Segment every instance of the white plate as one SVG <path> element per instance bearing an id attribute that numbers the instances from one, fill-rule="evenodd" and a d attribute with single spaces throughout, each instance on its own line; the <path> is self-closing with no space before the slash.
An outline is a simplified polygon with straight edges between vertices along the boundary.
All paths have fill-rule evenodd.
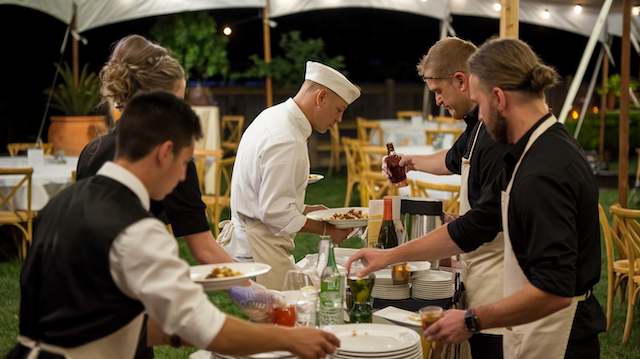
<path id="1" fill-rule="evenodd" d="M 321 329 L 333 333 L 339 338 L 341 343 L 339 353 L 343 356 L 348 356 L 349 354 L 370 353 L 380 354 L 385 353 L 392 354 L 406 350 L 417 345 L 420 341 L 420 336 L 414 331 L 410 329 L 393 325 L 375 324 L 346 324 L 348 325 L 328 326 Z"/>
<path id="2" fill-rule="evenodd" d="M 337 213 L 345 213 L 352 209 L 361 211 L 365 217 L 368 217 L 368 208 L 362 207 L 347 207 L 343 208 L 338 208 L 323 210 L 315 211 L 307 213 L 306 217 L 314 220 L 327 222 L 334 225 L 338 228 L 342 229 L 351 228 L 363 227 L 367 226 L 368 220 L 367 218 L 360 219 L 346 220 L 328 220 L 331 216 Z"/>
<path id="3" fill-rule="evenodd" d="M 389 353 L 346 353 L 339 351 L 331 357 L 338 359 L 350 359 L 373 358 L 396 359 L 410 359 L 417 358 L 419 354 L 421 354 L 421 346 L 416 346 L 404 351 Z"/>
<path id="4" fill-rule="evenodd" d="M 249 278 L 254 277 L 269 272 L 271 268 L 269 265 L 262 263 L 252 263 L 231 262 L 229 263 L 221 263 L 204 265 L 192 266 L 190 269 L 190 276 L 193 281 L 202 285 L 207 290 L 215 290 L 226 289 L 240 284 Z M 206 276 L 211 273 L 214 268 L 224 266 L 232 269 L 242 274 L 240 275 L 232 277 L 216 278 L 211 278 L 207 279 Z"/>
<path id="5" fill-rule="evenodd" d="M 414 261 L 412 262 L 408 262 L 408 267 L 409 271 L 414 272 L 420 272 L 429 270 L 432 264 L 428 261 Z"/>
<path id="6" fill-rule="evenodd" d="M 342 265 L 344 265 L 350 257 L 356 253 L 359 249 L 334 247 L 334 253 L 337 264 Z"/>
<path id="7" fill-rule="evenodd" d="M 323 175 L 317 174 L 309 174 L 308 179 L 308 184 L 312 184 L 317 182 L 323 179 L 324 177 Z"/>
<path id="8" fill-rule="evenodd" d="M 452 273 L 450 272 L 435 270 L 429 270 L 418 273 L 414 278 L 414 281 L 427 282 L 443 282 L 452 281 L 453 277 Z"/>
<path id="9" fill-rule="evenodd" d="M 405 310 L 391 306 L 390 306 L 374 312 L 373 315 L 390 321 L 396 323 L 406 325 L 413 327 L 421 327 L 421 323 L 419 315 L 417 313 Z"/>

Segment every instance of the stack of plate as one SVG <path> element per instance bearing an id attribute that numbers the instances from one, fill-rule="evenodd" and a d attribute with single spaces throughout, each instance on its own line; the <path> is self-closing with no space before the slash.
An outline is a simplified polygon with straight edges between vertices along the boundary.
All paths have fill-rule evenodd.
<path id="1" fill-rule="evenodd" d="M 375 324 L 347 324 L 349 325 L 329 326 L 322 329 L 334 334 L 340 339 L 341 345 L 337 352 L 332 357 L 335 359 L 356 359 L 369 358 L 402 359 L 422 359 L 422 353 L 420 337 L 413 329 L 393 325 Z"/>
<path id="2" fill-rule="evenodd" d="M 410 286 L 409 284 L 395 285 L 393 283 L 390 269 L 383 269 L 375 272 L 375 280 L 372 292 L 373 298 L 376 298 L 390 300 L 400 300 L 409 298 L 411 293 Z"/>
<path id="3" fill-rule="evenodd" d="M 416 299 L 429 300 L 445 299 L 453 296 L 454 290 L 453 276 L 450 272 L 434 270 L 428 270 L 414 276 L 412 280 L 412 298 Z"/>
<path id="4" fill-rule="evenodd" d="M 211 359 L 294 359 L 298 357 L 289 352 L 281 351 L 276 352 L 270 352 L 250 355 L 248 356 L 233 356 L 214 353 L 211 354 Z"/>

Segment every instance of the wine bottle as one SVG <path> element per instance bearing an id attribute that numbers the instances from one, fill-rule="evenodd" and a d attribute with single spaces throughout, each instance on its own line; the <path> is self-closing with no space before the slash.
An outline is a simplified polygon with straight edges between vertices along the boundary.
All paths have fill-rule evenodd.
<path id="1" fill-rule="evenodd" d="M 386 197 L 384 200 L 384 206 L 383 219 L 380 230 L 378 238 L 378 247 L 386 249 L 391 248 L 398 246 L 398 240 L 396 231 L 393 220 L 392 209 L 392 198 Z"/>

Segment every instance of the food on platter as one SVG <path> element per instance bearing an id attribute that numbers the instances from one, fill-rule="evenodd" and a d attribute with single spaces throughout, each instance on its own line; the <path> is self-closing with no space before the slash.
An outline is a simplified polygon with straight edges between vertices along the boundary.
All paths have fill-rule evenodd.
<path id="1" fill-rule="evenodd" d="M 221 266 L 223 267 L 215 267 L 211 272 L 206 278 L 208 279 L 217 278 L 222 278 L 233 277 L 242 275 L 243 274 L 230 268 L 225 266 Z"/>

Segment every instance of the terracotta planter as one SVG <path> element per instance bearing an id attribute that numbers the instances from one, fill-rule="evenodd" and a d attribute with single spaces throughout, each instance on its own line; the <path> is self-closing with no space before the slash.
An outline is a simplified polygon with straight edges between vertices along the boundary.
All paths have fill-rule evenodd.
<path id="1" fill-rule="evenodd" d="M 65 155 L 70 156 L 78 156 L 85 145 L 89 143 L 94 138 L 107 132 L 107 128 L 104 116 L 51 116 L 51 124 L 48 131 L 48 142 L 53 143 L 54 151 L 63 150 Z"/>

